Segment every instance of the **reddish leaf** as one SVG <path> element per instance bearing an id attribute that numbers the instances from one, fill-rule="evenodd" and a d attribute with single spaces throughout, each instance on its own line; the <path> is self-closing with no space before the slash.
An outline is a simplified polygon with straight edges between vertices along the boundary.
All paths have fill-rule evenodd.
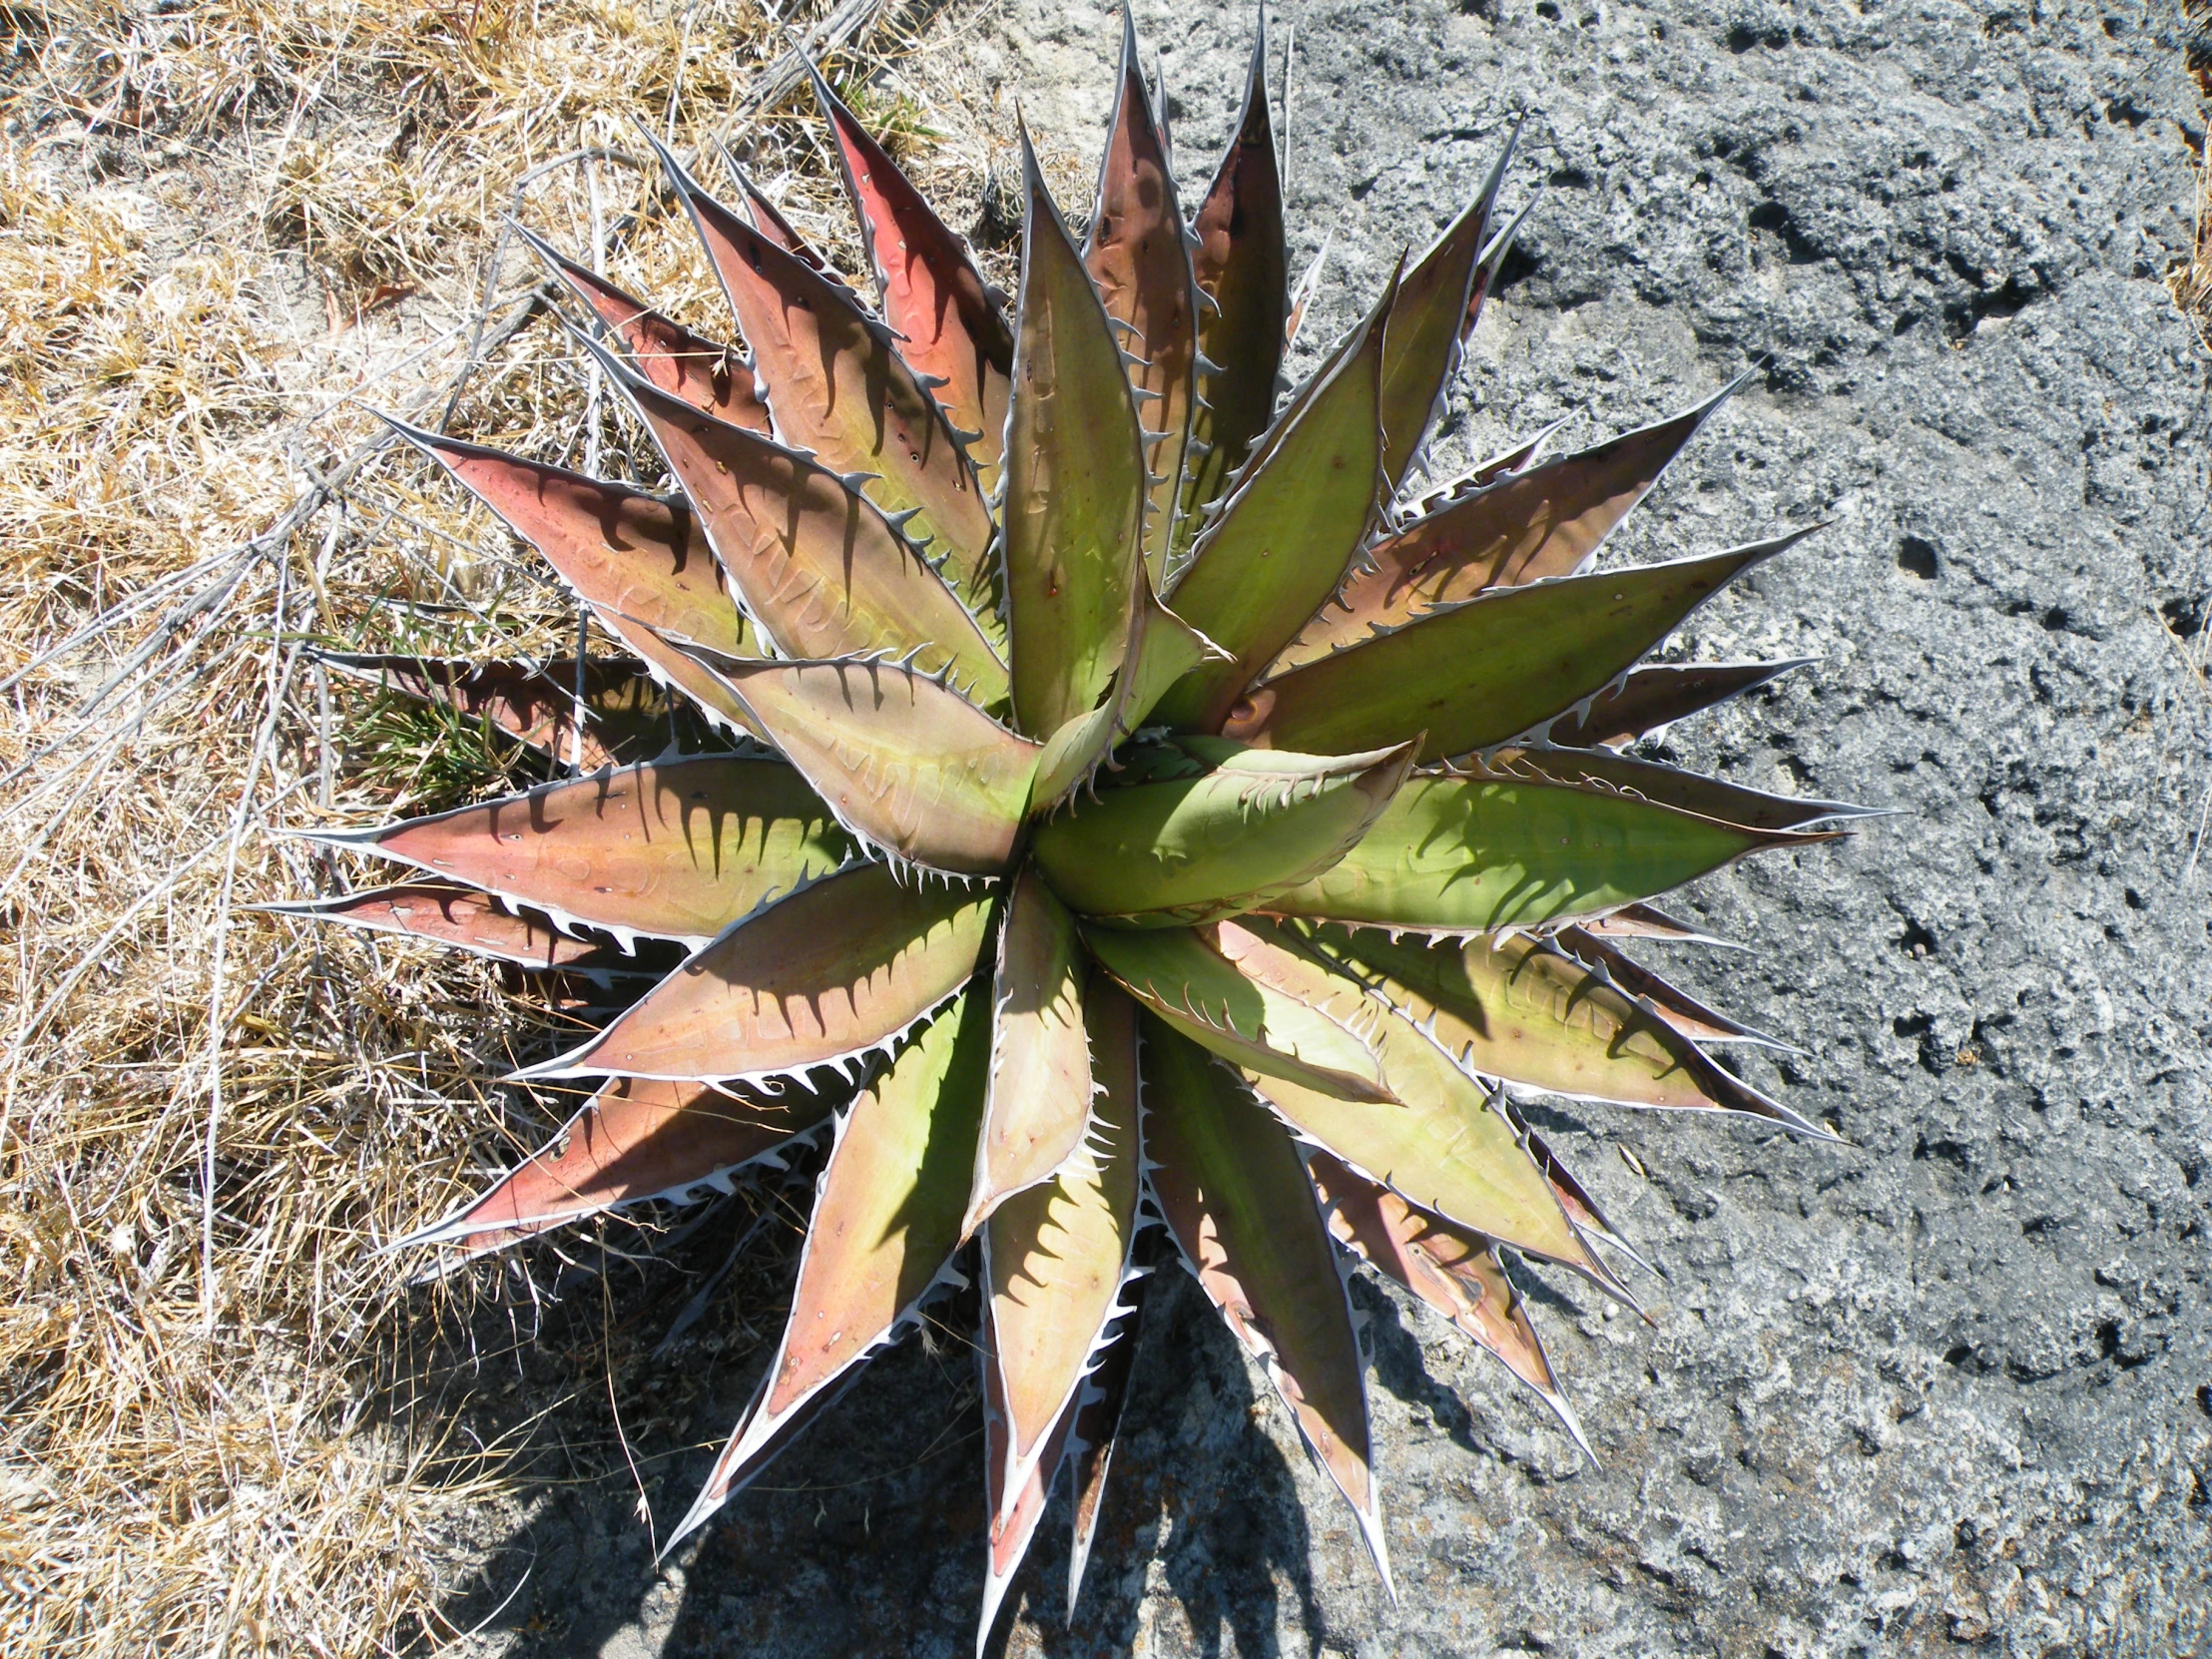
<path id="1" fill-rule="evenodd" d="M 630 768 L 546 786 L 515 796 L 366 831 L 319 833 L 312 838 L 397 859 L 570 921 L 628 935 L 703 942 L 768 900 L 840 866 L 854 849 L 822 803 L 791 768 L 776 760 L 713 757 Z"/>
<path id="2" fill-rule="evenodd" d="M 429 879 L 311 900 L 258 906 L 267 913 L 297 916 L 426 939 L 533 970 L 567 970 L 602 976 L 612 973 L 659 976 L 675 963 L 664 950 L 628 954 L 604 939 L 578 938 L 562 932 L 540 918 L 512 911 L 488 894 L 453 883 Z"/>
<path id="3" fill-rule="evenodd" d="M 1097 284 L 1108 315 L 1130 327 L 1128 377 L 1147 436 L 1143 453 L 1152 478 L 1144 540 L 1147 563 L 1155 584 L 1164 579 L 1181 486 L 1196 389 L 1197 287 L 1164 137 L 1141 71 L 1133 22 L 1125 7 L 1120 84 L 1100 176 L 1098 210 L 1085 249 L 1085 267 Z"/>
<path id="4" fill-rule="evenodd" d="M 485 722 L 513 740 L 582 771 L 650 759 L 671 748 L 674 704 L 635 660 L 586 659 L 582 675 L 584 720 L 575 720 L 578 674 L 575 659 L 554 659 L 541 667 L 519 662 L 476 662 L 383 655 L 322 653 L 314 660 L 342 674 L 412 700 L 447 708 L 465 720 Z"/>
<path id="5" fill-rule="evenodd" d="M 796 1093 L 776 1102 L 748 1099 L 706 1084 L 619 1077 L 607 1081 L 547 1146 L 445 1220 L 398 1242 L 402 1244 L 452 1243 L 471 1254 L 505 1246 L 568 1222 L 655 1198 L 686 1202 L 703 1186 L 729 1191 L 728 1172 L 769 1155 L 829 1118 L 829 1100 Z"/>
<path id="6" fill-rule="evenodd" d="M 883 323 L 868 314 L 850 290 L 808 265 L 709 196 L 664 149 L 659 151 L 670 178 L 688 208 L 739 321 L 780 441 L 808 451 L 837 473 L 873 475 L 861 486 L 870 499 L 890 514 L 914 512 L 913 533 L 937 541 L 969 605 L 986 609 L 994 596 L 984 556 L 992 535 L 991 520 L 970 465 L 937 404 L 901 359 Z"/>
<path id="7" fill-rule="evenodd" d="M 825 879 L 771 906 L 707 947 L 589 1042 L 524 1074 L 534 1076 L 610 1075 L 773 1083 L 830 1065 L 855 1066 L 954 996 L 974 973 L 993 901 L 955 887 L 902 885 L 885 864 L 863 864 Z M 972 1160 L 972 1131 L 961 1157 Z"/>
<path id="8" fill-rule="evenodd" d="M 1012 333 L 964 241 L 949 230 L 842 102 L 815 75 L 814 88 L 835 135 L 842 172 L 877 283 L 885 321 L 900 335 L 899 354 L 918 373 L 941 381 L 932 390 L 955 428 L 976 434 L 968 446 L 984 491 L 994 488 L 1004 436 L 1013 349 Z"/>
<path id="9" fill-rule="evenodd" d="M 732 346 L 705 337 L 653 309 L 519 226 L 521 236 L 625 347 L 640 372 L 661 390 L 719 419 L 765 434 L 770 430 L 769 410 L 759 395 L 751 366 Z"/>

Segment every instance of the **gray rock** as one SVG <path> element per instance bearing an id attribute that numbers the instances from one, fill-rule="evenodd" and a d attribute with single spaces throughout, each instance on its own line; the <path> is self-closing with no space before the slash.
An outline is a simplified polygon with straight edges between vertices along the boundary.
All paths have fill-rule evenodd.
<path id="1" fill-rule="evenodd" d="M 1397 1603 L 1385 1597 L 1349 1521 L 1245 1363 L 1177 1273 L 1151 1330 L 1113 1497 L 1074 1632 L 1063 1634 L 1065 1542 L 1048 1521 L 1004 1651 L 1025 1654 L 1907 1654 L 1959 1646 L 2017 1655 L 2182 1654 L 2212 1645 L 2212 1130 L 2204 1046 L 2212 999 L 2204 866 L 2188 872 L 2211 774 L 2205 689 L 2207 371 L 2160 280 L 2189 243 L 2190 154 L 2204 130 L 2165 9 L 1903 0 L 1736 0 L 1717 8 L 1585 0 L 1285 4 L 1276 37 L 1296 23 L 1295 248 L 1336 245 L 1308 343 L 1351 320 L 1404 246 L 1424 244 L 1481 177 L 1516 112 L 1531 116 L 1507 204 L 1546 191 L 1479 330 L 1436 448 L 1439 477 L 1566 413 L 1582 442 L 1677 411 L 1753 361 L 1764 365 L 1611 546 L 1624 562 L 1707 550 L 1822 517 L 1833 527 L 1695 617 L 1683 643 L 1697 656 L 1820 656 L 1771 691 L 1670 734 L 1668 755 L 1750 785 L 1895 808 L 1849 841 L 1749 863 L 1700 885 L 1677 906 L 1750 948 L 1670 954 L 1694 989 L 1806 1051 L 1734 1061 L 1850 1142 L 1827 1148 L 1744 1127 L 1562 1108 L 1538 1116 L 1664 1277 L 1642 1281 L 1651 1330 L 1554 1277 L 1531 1294 L 1604 1465 L 1595 1470 L 1498 1370 L 1402 1297 L 1366 1284 Z M 541 1535 L 612 1574 L 555 1650 L 748 1655 L 968 1652 L 980 1572 L 971 1366 L 909 1348 L 879 1367 L 684 1563 L 677 1594 L 647 1605 L 642 1555 L 624 1567 L 556 1515 Z M 1117 29 L 1099 6 L 1011 0 L 987 59 L 1037 129 L 1089 150 L 1105 116 Z M 1229 126 L 1252 24 L 1247 5 L 1139 5 L 1168 81 L 1187 193 L 1200 188 Z M 699 1419 L 717 1433 L 745 1396 L 732 1382 Z M 655 1489 L 669 1514 L 689 1499 L 688 1465 Z"/>

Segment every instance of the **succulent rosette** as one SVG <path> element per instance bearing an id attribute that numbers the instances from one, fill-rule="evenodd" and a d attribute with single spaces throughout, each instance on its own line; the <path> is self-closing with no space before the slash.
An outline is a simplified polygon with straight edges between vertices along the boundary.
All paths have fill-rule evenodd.
<path id="1" fill-rule="evenodd" d="M 1746 854 L 1818 841 L 1846 807 L 1767 795 L 1632 756 L 1633 739 L 1766 682 L 1793 664 L 1638 664 L 1702 602 L 1798 536 L 1645 567 L 1594 568 L 1601 543 L 1719 403 L 1555 459 L 1530 441 L 1425 496 L 1407 484 L 1511 232 L 1492 223 L 1504 156 L 1471 202 L 1287 395 L 1278 382 L 1297 324 L 1262 51 L 1256 48 L 1239 129 L 1188 225 L 1130 32 L 1093 217 L 1079 243 L 1026 145 L 1019 292 L 1009 302 L 838 98 L 816 80 L 874 275 L 871 307 L 742 178 L 732 207 L 661 155 L 727 296 L 744 350 L 698 335 L 533 239 L 575 305 L 576 332 L 665 457 L 673 492 L 659 495 L 427 432 L 406 433 L 541 553 L 628 656 L 540 666 L 358 657 L 345 665 L 601 770 L 458 811 L 327 839 L 415 867 L 407 883 L 294 907 L 629 987 L 603 1028 L 523 1077 L 600 1081 L 558 1139 L 417 1240 L 480 1253 L 619 1206 L 697 1195 L 809 1138 L 827 1143 L 786 1334 L 678 1537 L 730 1499 L 944 1288 L 970 1275 L 979 1287 L 989 1526 L 984 1632 L 1064 1470 L 1071 1481 L 1078 1583 L 1111 1456 L 1155 1227 L 1268 1377 L 1388 1577 L 1362 1354 L 1343 1274 L 1355 1255 L 1438 1312 L 1575 1424 L 1506 1264 L 1534 1259 L 1626 1296 L 1601 1251 L 1623 1246 L 1595 1203 L 1516 1112 L 1512 1091 L 1732 1115 L 1824 1133 L 1709 1058 L 1707 1044 L 1761 1039 L 1624 955 L 1624 939 L 1691 936 L 1647 900 Z M 679 716 L 713 752 L 667 746 Z"/>

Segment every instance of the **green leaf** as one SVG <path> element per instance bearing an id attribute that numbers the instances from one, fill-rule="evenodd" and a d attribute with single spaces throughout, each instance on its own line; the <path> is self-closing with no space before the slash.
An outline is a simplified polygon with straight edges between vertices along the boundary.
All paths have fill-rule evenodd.
<path id="1" fill-rule="evenodd" d="M 1373 1462 L 1363 1360 L 1334 1251 L 1302 1159 L 1288 1135 L 1235 1079 L 1198 1047 L 1152 1020 L 1146 1030 L 1147 1151 L 1154 1194 L 1187 1264 L 1230 1330 L 1267 1372 L 1309 1447 L 1350 1503 L 1386 1587 L 1390 1579 Z"/>
<path id="2" fill-rule="evenodd" d="M 987 998 L 970 994 L 905 1045 L 888 1071 L 837 1120 L 833 1147 L 822 1173 L 785 1333 L 746 1418 L 718 1458 L 699 1497 L 671 1538 L 668 1548 L 695 1529 L 781 1449 L 793 1420 L 867 1354 L 917 1318 L 920 1305 L 945 1281 L 966 1196 L 989 1043 Z"/>
<path id="3" fill-rule="evenodd" d="M 1163 701 L 1160 713 L 1165 724 L 1218 731 L 1245 689 L 1333 594 L 1376 519 L 1379 504 L 1381 440 L 1377 399 L 1384 348 L 1381 320 L 1395 289 L 1393 284 L 1272 430 L 1235 481 L 1217 519 L 1198 537 L 1191 563 L 1169 594 L 1175 611 L 1232 657 L 1189 674 Z"/>
<path id="4" fill-rule="evenodd" d="M 1147 436 L 1143 456 L 1152 478 L 1144 540 L 1148 569 L 1155 583 L 1164 578 L 1181 486 L 1196 389 L 1198 293 L 1161 120 L 1155 112 L 1142 75 L 1133 21 L 1125 7 L 1120 83 L 1100 175 L 1097 212 L 1085 250 L 1085 264 L 1109 315 L 1128 326 L 1134 360 L 1126 368 Z"/>
<path id="5" fill-rule="evenodd" d="M 626 373 L 602 352 L 601 359 L 643 419 L 696 511 L 747 612 L 785 657 L 824 658 L 879 652 L 909 660 L 925 673 L 947 672 L 982 705 L 1001 701 L 1007 693 L 1006 668 L 965 606 L 923 556 L 864 496 L 823 465 L 757 434 L 714 420 Z"/>
<path id="6" fill-rule="evenodd" d="M 1010 386 L 1012 335 L 964 241 L 948 229 L 846 106 L 814 74 L 814 89 L 836 138 L 841 172 L 861 229 L 863 245 L 876 279 L 885 322 L 900 336 L 899 354 L 917 374 L 938 380 L 932 391 L 956 430 L 975 434 L 968 444 L 984 492 L 996 487 Z"/>
<path id="7" fill-rule="evenodd" d="M 1734 828 L 1621 795 L 1542 783 L 1483 778 L 1418 776 L 1408 779 L 1366 835 L 1325 873 L 1267 901 L 1270 912 L 1442 933 L 1475 933 L 1596 915 L 1657 893 L 1761 848 L 1809 843 L 1823 837 Z"/>
<path id="8" fill-rule="evenodd" d="M 1137 416 L 1112 326 L 1048 191 L 1024 133 L 1025 231 L 1001 519 L 1016 724 L 1025 734 L 1042 739 L 1095 710 L 1121 665 L 1144 570 L 1141 538 L 1147 485 Z"/>
<path id="9" fill-rule="evenodd" d="M 1382 468 L 1387 492 L 1393 493 L 1405 478 L 1459 361 L 1461 341 L 1472 327 L 1480 296 L 1477 280 L 1478 262 L 1487 242 L 1497 193 L 1519 132 L 1515 127 L 1478 194 L 1396 285 L 1387 313 L 1380 405 L 1382 446 Z"/>
<path id="10" fill-rule="evenodd" d="M 1224 727 L 1224 735 L 1261 746 L 1329 753 L 1398 742 L 1425 731 L 1421 759 L 1457 756 L 1511 739 L 1603 689 L 1728 582 L 1811 533 L 1809 529 L 1725 553 L 1490 592 L 1448 609 L 1431 612 L 1397 630 L 1280 675 L 1251 690 Z"/>
<path id="11" fill-rule="evenodd" d="M 984 1349 L 993 1396 L 1007 1416 L 1006 1468 L 1000 1489 L 1013 1493 L 1025 1486 L 1045 1455 L 1054 1429 L 1075 1404 L 1083 1378 L 1115 1318 L 1136 1231 L 1140 1177 L 1137 1012 L 1128 998 L 1107 985 L 1086 1013 L 1089 1030 L 1099 1047 L 1095 1065 L 1100 1089 L 1089 1132 L 1056 1175 L 1009 1196 L 983 1226 Z M 1086 1064 L 1083 1080 L 1087 1090 L 1093 1069 Z"/>
<path id="12" fill-rule="evenodd" d="M 369 830 L 314 833 L 305 838 L 377 853 L 541 910 L 559 920 L 636 936 L 703 942 L 771 899 L 840 866 L 854 846 L 800 775 L 776 760 L 715 757 L 635 767 L 537 788 L 516 796 Z"/>
<path id="13" fill-rule="evenodd" d="M 732 730 L 759 736 L 745 715 L 704 669 L 667 642 L 664 633 L 743 656 L 757 649 L 750 629 L 723 586 L 723 575 L 689 506 L 485 447 L 392 422 L 401 435 L 434 458 L 545 558 L 602 622 L 661 679 L 686 693 L 714 720 Z"/>
<path id="14" fill-rule="evenodd" d="M 1418 1206 L 1545 1258 L 1580 1268 L 1591 1260 L 1571 1228 L 1548 1184 L 1521 1146 L 1514 1127 L 1491 1096 L 1411 1020 L 1370 997 L 1360 1027 L 1394 1099 L 1386 1104 L 1353 1101 L 1247 1067 L 1246 1076 L 1291 1127 L 1371 1178 L 1389 1186 Z M 1267 942 L 1286 955 L 1301 945 L 1295 934 L 1283 929 Z"/>
<path id="15" fill-rule="evenodd" d="M 1480 937 L 1463 944 L 1392 937 L 1382 931 L 1323 928 L 1310 935 L 1316 948 L 1331 959 L 1380 978 L 1379 991 L 1467 1070 L 1549 1093 L 1620 1105 L 1730 1111 L 1766 1118 L 1812 1134 L 1821 1131 L 1720 1067 L 1657 1013 L 1640 1006 L 1599 972 L 1546 944 L 1521 935 Z"/>
<path id="16" fill-rule="evenodd" d="M 608 1075 L 775 1084 L 827 1066 L 856 1066 L 954 996 L 971 979 L 989 927 L 992 900 L 957 887 L 905 885 L 885 864 L 855 865 L 780 900 L 710 944 L 592 1039 L 571 1052 L 517 1075 L 536 1077 Z M 964 1171 L 972 1168 L 972 1134 L 962 1153 Z"/>
<path id="17" fill-rule="evenodd" d="M 1252 445 L 1270 426 L 1290 311 L 1282 193 L 1266 78 L 1266 34 L 1263 14 L 1248 75 L 1243 116 L 1195 219 L 1194 276 L 1204 299 L 1197 318 L 1201 365 L 1176 548 L 1179 556 L 1199 530 L 1201 510 L 1221 497 Z"/>
<path id="18" fill-rule="evenodd" d="M 1333 602 L 1323 607 L 1278 665 L 1278 672 L 1361 643 L 1378 631 L 1398 627 L 1436 608 L 1473 597 L 1484 590 L 1574 575 L 1586 567 L 1610 532 L 1655 485 L 1667 465 L 1743 379 L 1739 378 L 1703 404 L 1675 418 L 1456 493 L 1369 551 Z"/>
<path id="19" fill-rule="evenodd" d="M 1093 779 L 1098 769 L 1124 739 L 1132 735 L 1164 693 L 1199 663 L 1224 653 L 1156 601 L 1147 580 L 1130 614 L 1128 642 L 1108 696 L 1089 714 L 1068 720 L 1044 745 L 1030 807 L 1032 817 L 1045 816 Z"/>
<path id="20" fill-rule="evenodd" d="M 779 441 L 808 452 L 839 474 L 873 474 L 861 487 L 870 500 L 890 515 L 915 514 L 910 529 L 919 538 L 933 538 L 949 561 L 947 574 L 972 608 L 987 611 L 995 598 L 985 556 L 993 529 L 971 466 L 943 413 L 900 356 L 888 331 L 841 282 L 817 270 L 710 197 L 657 141 L 663 166 L 689 212 L 750 346 Z"/>
<path id="21" fill-rule="evenodd" d="M 1406 777 L 1412 746 L 1337 757 L 1295 756 L 1191 737 L 1179 745 L 1211 768 L 1195 776 L 1110 788 L 1038 825 L 1031 839 L 1034 858 L 1063 899 L 1084 916 L 1143 926 L 1187 925 L 1249 910 L 1325 871 L 1370 830 Z"/>
<path id="22" fill-rule="evenodd" d="M 471 1255 L 509 1245 L 565 1223 L 651 1200 L 690 1201 L 702 1188 L 729 1192 L 731 1171 L 773 1155 L 830 1117 L 830 1100 L 796 1093 L 771 1101 L 742 1097 L 706 1084 L 617 1077 L 606 1082 L 546 1147 L 444 1220 L 397 1242 L 394 1247 L 449 1242 Z"/>
<path id="23" fill-rule="evenodd" d="M 664 392 L 713 417 L 765 435 L 771 431 L 770 412 L 760 396 L 750 363 L 738 351 L 681 325 L 560 253 L 518 223 L 512 228 L 623 345 L 640 374 Z"/>
<path id="24" fill-rule="evenodd" d="M 978 1140 L 973 1194 L 962 1224 L 963 1238 L 1013 1195 L 1048 1180 L 1076 1151 L 1092 1115 L 1093 1060 L 1085 1032 L 1085 980 L 1087 963 L 1073 918 L 1033 868 L 1025 865 L 1009 884 L 998 940 L 991 1071 L 982 1133 Z"/>
<path id="25" fill-rule="evenodd" d="M 1009 732 L 945 685 L 902 665 L 875 660 L 769 662 L 716 658 L 713 669 L 797 769 L 813 783 L 842 825 L 861 839 L 912 863 L 951 874 L 993 876 L 1002 873 L 1015 846 L 1038 758 L 1038 746 Z"/>
<path id="26" fill-rule="evenodd" d="M 535 971 L 572 971 L 603 979 L 613 975 L 658 977 L 675 963 L 664 950 L 627 954 L 604 939 L 572 937 L 540 918 L 507 910 L 488 893 L 444 881 L 417 881 L 303 901 L 253 906 L 261 912 L 326 921 L 428 940 Z"/>
<path id="27" fill-rule="evenodd" d="M 1772 663 L 1671 664 L 1640 667 L 1593 698 L 1586 708 L 1568 711 L 1548 727 L 1544 740 L 1553 746 L 1621 748 L 1653 732 L 1766 685 L 1782 675 L 1816 661 L 1811 658 Z"/>
<path id="28" fill-rule="evenodd" d="M 1364 1178 L 1324 1151 L 1313 1155 L 1309 1167 L 1336 1235 L 1368 1262 L 1401 1285 L 1491 1354 L 1550 1407 L 1585 1453 L 1596 1459 L 1491 1240 L 1415 1209 L 1387 1188 Z"/>
<path id="29" fill-rule="evenodd" d="M 1132 930 L 1084 926 L 1084 942 L 1107 971 L 1159 1019 L 1236 1064 L 1370 1104 L 1391 1100 L 1378 1057 L 1363 1035 L 1379 1007 L 1356 980 L 1325 968 L 1308 956 L 1283 949 L 1230 921 L 1201 929 Z"/>
<path id="30" fill-rule="evenodd" d="M 1740 828 L 1763 830 L 1789 830 L 1825 821 L 1879 816 L 1877 811 L 1824 800 L 1766 794 L 1703 775 L 1600 750 L 1515 749 L 1499 752 L 1482 771 L 1494 775 L 1532 775 L 1542 781 L 1612 791 Z"/>

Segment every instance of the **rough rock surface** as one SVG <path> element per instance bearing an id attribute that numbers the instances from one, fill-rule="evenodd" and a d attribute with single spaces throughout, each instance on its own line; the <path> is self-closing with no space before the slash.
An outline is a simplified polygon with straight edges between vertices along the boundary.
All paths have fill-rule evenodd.
<path id="1" fill-rule="evenodd" d="M 1608 551 L 1625 562 L 1711 549 L 1820 517 L 1834 526 L 1692 621 L 1694 654 L 1822 657 L 1770 693 L 1670 736 L 1675 755 L 1748 784 L 1896 808 L 1854 839 L 1709 879 L 1679 906 L 1750 950 L 1674 953 L 1691 984 L 1806 1051 L 1743 1065 L 1851 1143 L 1826 1148 L 1751 1129 L 1577 1109 L 1539 1115 L 1665 1277 L 1641 1282 L 1655 1330 L 1554 1279 L 1533 1294 L 1603 1468 L 1424 1312 L 1368 1285 L 1396 1605 L 1385 1596 L 1344 1512 L 1178 1271 L 1150 1335 L 1108 1517 L 1074 1632 L 1063 1631 L 1065 1536 L 1052 1520 L 1017 1591 L 1007 1653 L 1294 1654 L 2187 1654 L 2212 1649 L 2212 1114 L 2208 1101 L 2210 867 L 2186 873 L 2212 768 L 2200 629 L 2209 603 L 2206 366 L 2159 280 L 2184 247 L 2198 112 L 2164 7 L 1943 0 L 1286 2 L 1275 38 L 1295 23 L 1294 258 L 1336 233 L 1311 341 L 1351 318 L 1406 243 L 1423 244 L 1480 178 L 1515 112 L 1531 114 L 1508 205 L 1547 188 L 1476 338 L 1438 450 L 1438 474 L 1570 412 L 1569 443 L 1645 423 L 1764 363 Z M 886 1360 L 663 1581 L 628 1505 L 555 1504 L 531 1532 L 535 1587 L 496 1620 L 521 1652 L 784 1655 L 962 1653 L 972 1648 L 981 1514 L 969 1360 L 910 1347 Z M 1117 24 L 1098 5 L 1017 0 L 974 49 L 1038 130 L 1088 151 L 1103 123 Z M 1201 184 L 1225 135 L 1250 36 L 1249 6 L 1180 0 L 1137 7 L 1169 85 L 1187 191 Z M 664 1525 L 688 1503 L 704 1452 L 666 1463 L 651 1484 Z M 725 1433 L 752 1381 L 728 1377 L 694 1427 L 701 1442 Z M 530 1602 L 557 1620 L 533 1642 Z"/>

